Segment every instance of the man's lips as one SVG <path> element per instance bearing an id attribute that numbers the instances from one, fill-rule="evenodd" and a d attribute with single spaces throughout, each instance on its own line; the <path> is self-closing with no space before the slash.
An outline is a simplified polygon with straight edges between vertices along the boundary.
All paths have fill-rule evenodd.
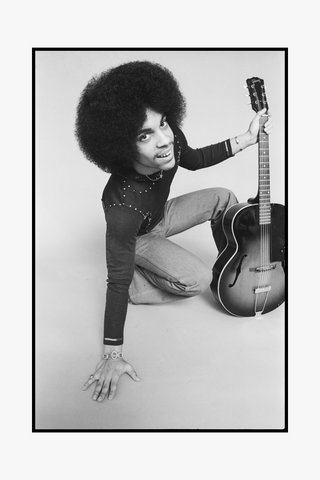
<path id="1" fill-rule="evenodd" d="M 165 150 L 156 156 L 158 158 L 164 159 L 169 158 L 173 151 L 173 149 L 171 146 L 170 148 Z"/>

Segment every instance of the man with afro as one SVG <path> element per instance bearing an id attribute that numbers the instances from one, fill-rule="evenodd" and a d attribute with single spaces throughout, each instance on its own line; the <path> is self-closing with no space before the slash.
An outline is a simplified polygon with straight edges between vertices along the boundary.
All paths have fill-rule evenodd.
<path id="1" fill-rule="evenodd" d="M 123 359 L 124 327 L 128 304 L 157 304 L 197 295 L 205 291 L 212 283 L 212 269 L 191 253 L 171 241 L 169 237 L 209 220 L 218 251 L 222 251 L 227 244 L 222 228 L 222 218 L 225 211 L 238 201 L 233 193 L 225 188 L 210 188 L 190 193 L 168 200 L 171 184 L 179 167 L 194 170 L 208 167 L 223 161 L 256 142 L 259 128 L 259 118 L 266 110 L 257 113 L 250 124 L 246 133 L 206 147 L 194 149 L 189 146 L 181 128 L 186 111 L 186 102 L 172 73 L 161 65 L 147 61 L 133 61 L 110 69 L 92 78 L 82 93 L 78 104 L 75 133 L 80 149 L 88 160 L 111 175 L 102 195 L 102 202 L 107 226 L 106 237 L 106 247 L 108 278 L 104 324 L 103 349 L 102 358 L 84 386 L 83 391 L 96 382 L 92 399 L 101 402 L 105 398 L 112 399 L 116 392 L 119 379 L 126 372 L 134 381 L 139 381 L 139 377 L 131 365 Z M 270 116 L 264 127 L 266 133 L 271 133 L 272 120 Z"/>

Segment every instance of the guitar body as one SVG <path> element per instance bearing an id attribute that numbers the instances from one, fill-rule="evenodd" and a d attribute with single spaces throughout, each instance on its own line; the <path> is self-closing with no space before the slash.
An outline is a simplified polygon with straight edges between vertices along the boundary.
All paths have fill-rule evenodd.
<path id="1" fill-rule="evenodd" d="M 227 241 L 227 245 L 217 259 L 213 269 L 213 280 L 211 287 L 213 294 L 226 310 L 233 315 L 244 317 L 265 314 L 275 309 L 284 302 L 285 292 L 284 250 L 285 246 L 285 210 L 283 205 L 277 204 L 270 204 L 271 222 L 266 225 L 259 224 L 259 204 L 242 203 L 235 205 L 228 209 L 224 216 L 223 227 Z"/>

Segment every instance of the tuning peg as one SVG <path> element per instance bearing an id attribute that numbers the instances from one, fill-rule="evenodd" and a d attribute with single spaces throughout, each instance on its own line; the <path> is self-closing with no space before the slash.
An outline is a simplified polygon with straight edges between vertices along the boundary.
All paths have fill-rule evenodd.
<path id="1" fill-rule="evenodd" d="M 248 89 L 248 86 L 244 85 L 243 88 Z"/>
<path id="2" fill-rule="evenodd" d="M 253 103 L 249 102 L 248 101 L 247 105 L 251 105 Z"/>

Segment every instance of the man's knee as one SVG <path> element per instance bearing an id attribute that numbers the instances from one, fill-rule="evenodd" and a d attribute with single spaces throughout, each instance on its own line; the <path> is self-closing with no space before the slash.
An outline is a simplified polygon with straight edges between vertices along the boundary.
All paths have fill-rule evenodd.
<path id="1" fill-rule="evenodd" d="M 221 187 L 217 189 L 217 193 L 219 197 L 220 203 L 226 205 L 224 206 L 228 207 L 237 203 L 238 203 L 238 201 L 234 193 L 230 190 L 226 188 L 222 187 Z"/>
<path id="2" fill-rule="evenodd" d="M 229 207 L 233 205 L 238 203 L 238 200 L 234 193 L 230 190 L 228 190 L 229 197 L 228 206 Z"/>
<path id="3" fill-rule="evenodd" d="M 239 203 L 235 195 L 231 190 L 224 188 L 219 188 L 214 192 L 217 197 L 216 203 L 214 208 L 213 213 L 211 220 L 211 225 L 213 225 L 220 221 L 225 211 L 233 205 Z"/>

